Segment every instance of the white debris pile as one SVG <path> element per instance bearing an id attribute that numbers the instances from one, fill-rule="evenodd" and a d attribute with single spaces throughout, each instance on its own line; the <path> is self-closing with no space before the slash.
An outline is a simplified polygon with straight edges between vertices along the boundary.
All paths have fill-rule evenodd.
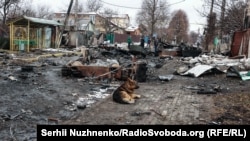
<path id="1" fill-rule="evenodd" d="M 79 97 L 77 101 L 76 102 L 77 107 L 81 109 L 83 109 L 87 107 L 90 107 L 92 103 L 93 104 L 101 99 L 105 99 L 107 97 L 112 94 L 112 92 L 117 88 L 115 87 L 107 87 L 103 88 L 98 88 L 92 91 L 84 97 Z"/>

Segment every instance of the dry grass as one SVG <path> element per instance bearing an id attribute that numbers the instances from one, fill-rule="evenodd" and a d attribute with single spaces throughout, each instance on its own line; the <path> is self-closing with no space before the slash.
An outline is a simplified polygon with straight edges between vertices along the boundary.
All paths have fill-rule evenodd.
<path id="1" fill-rule="evenodd" d="M 250 124 L 250 94 L 248 93 L 240 93 L 236 94 L 224 94 L 216 95 L 214 98 L 214 102 L 215 106 L 213 110 L 214 110 L 214 114 L 212 116 L 215 122 L 216 122 L 220 124 Z"/>

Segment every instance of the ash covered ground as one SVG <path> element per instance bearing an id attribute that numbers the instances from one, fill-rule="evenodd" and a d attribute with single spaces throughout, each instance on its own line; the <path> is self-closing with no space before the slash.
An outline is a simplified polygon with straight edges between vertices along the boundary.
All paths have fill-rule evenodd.
<path id="1" fill-rule="evenodd" d="M 147 81 L 139 83 L 140 87 L 136 92 L 144 96 L 134 104 L 130 105 L 117 104 L 112 101 L 111 96 L 113 90 L 123 82 L 119 81 L 113 81 L 111 82 L 103 81 L 96 83 L 90 79 L 67 76 L 62 76 L 61 69 L 68 61 L 79 59 L 79 54 L 69 53 L 66 55 L 41 58 L 33 62 L 27 62 L 19 59 L 15 59 L 15 56 L 28 57 L 32 55 L 21 53 L 12 54 L 1 51 L 0 80 L 0 140 L 10 141 L 17 140 L 36 140 L 36 128 L 37 124 L 49 124 L 53 125 L 64 124 L 112 124 L 116 125 L 123 124 L 167 124 L 172 124 L 176 125 L 183 124 L 214 124 L 218 125 L 225 124 L 250 124 L 250 107 L 249 103 L 250 99 L 249 92 L 250 81 L 244 81 L 237 77 L 227 77 L 225 73 L 209 73 L 196 78 L 188 76 L 182 76 L 175 73 L 178 68 L 187 64 L 183 62 L 183 58 L 178 56 L 163 58 L 148 55 L 143 59 L 148 61 Z M 196 94 L 202 88 L 208 89 L 213 88 L 220 88 L 215 94 Z M 112 59 L 122 60 L 131 59 L 127 55 L 104 56 L 100 54 L 99 57 L 105 59 L 112 57 Z M 159 79 L 158 75 L 172 75 L 172 79 L 165 81 Z M 192 112 L 180 114 L 186 109 Z M 36 56 L 40 53 L 32 53 Z"/>

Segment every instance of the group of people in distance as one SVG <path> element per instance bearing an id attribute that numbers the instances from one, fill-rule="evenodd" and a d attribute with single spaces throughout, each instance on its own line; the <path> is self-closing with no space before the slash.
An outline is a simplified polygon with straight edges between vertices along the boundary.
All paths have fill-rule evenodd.
<path id="1" fill-rule="evenodd" d="M 149 47 L 152 45 L 150 44 L 153 43 L 155 56 L 158 56 L 158 47 L 160 40 L 160 38 L 158 38 L 155 36 L 151 37 L 153 38 L 151 39 L 149 36 L 146 36 L 142 35 L 140 39 L 140 46 L 144 48 L 145 46 L 145 42 L 148 48 Z M 130 34 L 128 34 L 127 42 L 128 44 L 128 48 L 130 48 L 132 43 L 132 38 Z M 150 41 L 152 40 L 152 42 Z"/>

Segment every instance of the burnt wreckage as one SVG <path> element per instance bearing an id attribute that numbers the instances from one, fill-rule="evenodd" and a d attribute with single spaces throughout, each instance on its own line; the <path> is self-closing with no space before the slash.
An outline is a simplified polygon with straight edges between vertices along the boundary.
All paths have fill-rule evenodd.
<path id="1" fill-rule="evenodd" d="M 97 56 L 99 57 L 92 57 L 95 56 L 91 53 L 91 49 L 87 48 L 82 48 L 80 57 L 76 60 L 71 61 L 64 65 L 61 70 L 62 76 L 66 76 L 81 77 L 90 79 L 98 81 L 102 80 L 108 80 L 109 82 L 113 80 L 126 80 L 128 76 L 133 78 L 139 82 L 145 82 L 146 80 L 147 63 L 145 61 L 137 60 L 135 55 L 134 55 L 128 51 L 124 53 L 118 50 L 117 49 L 115 53 L 109 53 L 109 57 L 115 58 L 114 56 L 120 57 L 120 60 L 118 61 L 115 59 L 109 59 L 106 57 L 107 53 L 107 49 L 102 49 L 102 51 L 100 51 L 100 55 Z M 138 51 L 136 54 L 138 55 Z M 111 56 L 114 55 L 113 57 Z"/>
<path id="2" fill-rule="evenodd" d="M 90 48 L 84 47 L 81 48 L 81 56 L 77 60 L 71 61 L 62 67 L 62 75 L 67 76 L 82 77 L 97 80 L 110 80 L 108 81 L 117 80 L 126 80 L 127 77 L 131 77 L 140 82 L 145 82 L 147 78 L 146 71 L 147 73 L 147 65 L 146 56 L 154 56 L 154 53 L 146 48 L 137 45 L 133 45 L 128 50 L 119 48 L 115 46 L 113 47 L 111 46 L 99 45 L 99 47 L 94 47 Z M 158 46 L 158 53 L 160 58 L 164 58 L 166 56 L 182 56 L 186 57 L 190 56 L 195 57 L 201 54 L 201 48 L 191 47 L 184 44 L 179 45 L 172 45 L 162 42 Z M 100 54 L 96 54 L 97 51 Z"/>

